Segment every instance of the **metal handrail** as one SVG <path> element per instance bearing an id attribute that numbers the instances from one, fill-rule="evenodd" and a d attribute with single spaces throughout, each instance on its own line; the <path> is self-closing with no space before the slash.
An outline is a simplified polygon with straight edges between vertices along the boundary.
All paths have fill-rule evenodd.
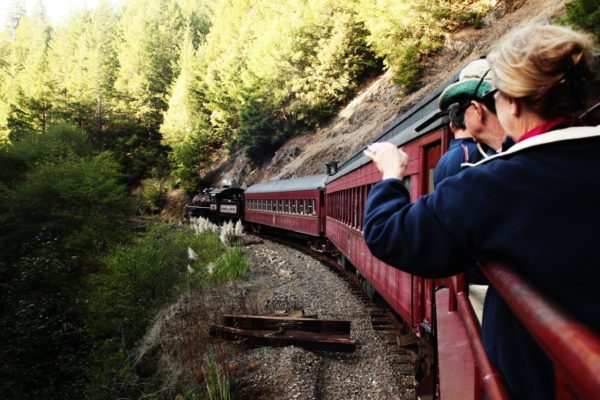
<path id="1" fill-rule="evenodd" d="M 564 395 L 575 394 L 575 398 L 586 399 L 596 398 L 600 390 L 600 337 L 590 329 L 570 315 L 558 304 L 544 295 L 541 291 L 528 282 L 519 274 L 504 264 L 494 261 L 483 264 L 481 270 L 512 311 L 554 363 L 559 390 L 561 385 L 566 385 Z M 557 389 L 557 395 L 561 395 Z"/>

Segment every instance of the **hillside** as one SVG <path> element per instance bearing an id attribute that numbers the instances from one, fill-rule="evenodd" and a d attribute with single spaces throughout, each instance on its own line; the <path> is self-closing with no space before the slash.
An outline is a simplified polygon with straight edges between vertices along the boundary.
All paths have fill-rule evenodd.
<path id="1" fill-rule="evenodd" d="M 486 54 L 497 39 L 514 27 L 536 20 L 547 20 L 563 14 L 565 1 L 559 0 L 499 0 L 487 15 L 481 29 L 464 29 L 448 35 L 443 50 L 432 60 L 425 73 L 424 86 L 416 92 L 404 97 L 399 89 L 392 81 L 389 71 L 369 82 L 365 83 L 354 98 L 330 121 L 303 135 L 292 138 L 276 151 L 262 166 L 253 165 L 243 154 L 222 163 L 215 172 L 215 184 L 219 184 L 222 180 L 229 180 L 234 185 L 244 186 L 265 180 L 278 179 L 316 174 L 325 172 L 325 163 L 332 160 L 344 161 L 376 137 L 397 118 L 414 105 L 430 91 L 442 83 L 469 61 Z"/>

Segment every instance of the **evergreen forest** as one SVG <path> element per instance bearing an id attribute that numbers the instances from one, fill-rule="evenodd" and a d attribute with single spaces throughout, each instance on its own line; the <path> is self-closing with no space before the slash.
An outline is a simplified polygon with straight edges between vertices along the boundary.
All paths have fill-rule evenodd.
<path id="1" fill-rule="evenodd" d="M 332 117 L 367 79 L 389 69 L 404 94 L 418 89 L 430 57 L 441 49 L 446 34 L 465 26 L 480 27 L 492 1 L 483 0 L 124 0 L 115 8 L 109 0 L 100 0 L 93 10 L 80 10 L 58 25 L 50 24 L 42 0 L 30 11 L 23 0 L 7 0 L 10 9 L 0 32 L 0 286 L 0 398 L 72 399 L 161 398 L 154 385 L 130 369 L 134 350 L 157 311 L 187 290 L 217 285 L 242 274 L 246 260 L 237 246 L 222 243 L 214 232 L 195 233 L 191 228 L 159 222 L 136 224 L 130 218 L 136 213 L 152 214 L 160 210 L 167 188 L 180 188 L 190 194 L 205 180 L 216 160 L 243 153 L 258 165 L 289 137 L 300 135 Z M 578 0 L 567 6 L 567 19 L 599 35 L 600 7 L 595 0 Z M 204 398 L 204 391 L 176 381 L 172 393 L 188 398 Z M 209 262 L 223 269 L 217 280 L 205 270 Z M 142 199 L 134 203 L 130 192 L 142 183 Z"/>

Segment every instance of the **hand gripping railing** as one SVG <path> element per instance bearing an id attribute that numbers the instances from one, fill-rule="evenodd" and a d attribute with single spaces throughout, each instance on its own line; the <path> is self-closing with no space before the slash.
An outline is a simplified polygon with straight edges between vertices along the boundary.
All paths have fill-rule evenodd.
<path id="1" fill-rule="evenodd" d="M 509 307 L 554 363 L 556 376 L 556 399 L 588 399 L 597 398 L 600 393 L 600 337 L 567 313 L 560 305 L 549 299 L 516 272 L 504 264 L 497 262 L 487 262 L 479 267 Z M 459 302 L 461 297 L 457 296 Z"/>

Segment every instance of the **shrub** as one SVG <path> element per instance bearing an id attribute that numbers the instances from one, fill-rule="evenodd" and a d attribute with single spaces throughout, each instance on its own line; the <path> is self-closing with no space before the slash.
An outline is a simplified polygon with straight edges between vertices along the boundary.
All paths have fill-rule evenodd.
<path id="1" fill-rule="evenodd" d="M 10 153 L 23 160 L 30 168 L 48 163 L 56 163 L 68 158 L 79 158 L 90 157 L 97 153 L 92 144 L 89 135 L 83 130 L 68 124 L 61 123 L 50 126 L 46 132 L 42 134 L 32 132 L 14 141 L 9 149 Z"/>
<path id="2" fill-rule="evenodd" d="M 84 380 L 85 355 L 88 347 L 82 332 L 82 295 L 81 291 L 83 270 L 80 260 L 64 257 L 57 241 L 39 234 L 35 239 L 31 239 L 26 256 L 14 261 L 7 261 L 9 255 L 0 250 L 0 279 L 2 289 L 0 293 L 0 333 L 3 349 L 0 354 L 1 398 L 37 398 L 76 399 L 81 398 L 79 392 Z"/>
<path id="3" fill-rule="evenodd" d="M 600 42 L 600 2 L 597 0 L 576 0 L 566 4 L 566 16 L 558 21 L 560 22 L 574 25 L 588 31 L 595 36 L 596 42 Z"/>
<path id="4" fill-rule="evenodd" d="M 209 274 L 209 281 L 213 284 L 230 281 L 245 276 L 247 269 L 247 260 L 241 248 L 236 246 L 228 249 L 226 251 L 222 256 L 217 259 L 214 265 L 212 274 Z"/>
<path id="5" fill-rule="evenodd" d="M 221 226 L 220 241 L 227 245 L 238 245 L 242 244 L 244 235 L 243 226 L 239 219 L 235 224 L 232 221 L 228 221 Z"/>
<path id="6" fill-rule="evenodd" d="M 91 280 L 92 293 L 90 306 L 91 318 L 90 323 L 95 334 L 102 336 L 112 336 L 116 333 L 118 337 L 122 337 L 127 345 L 131 345 L 144 331 L 149 320 L 159 308 L 176 297 L 189 283 L 193 288 L 202 285 L 205 264 L 216 259 L 223 253 L 223 248 L 216 235 L 208 233 L 194 235 L 192 231 L 186 227 L 180 228 L 160 223 L 151 226 L 147 232 L 130 244 L 120 246 L 106 258 L 107 270 L 103 273 L 94 275 Z M 192 249 L 196 255 L 194 259 L 190 259 L 188 249 Z"/>
<path id="7" fill-rule="evenodd" d="M 225 251 L 216 234 L 208 232 L 197 234 L 187 227 L 178 227 L 161 223 L 150 226 L 146 232 L 129 244 L 119 246 L 106 259 L 107 271 L 92 276 L 87 284 L 90 292 L 87 320 L 90 334 L 96 344 L 92 352 L 92 365 L 89 371 L 91 398 L 114 398 L 123 395 L 124 387 L 134 387 L 138 390 L 143 389 L 137 375 L 130 370 L 128 354 L 143 335 L 157 311 L 184 291 L 202 286 L 207 282 L 206 264 L 217 259 Z"/>
<path id="8" fill-rule="evenodd" d="M 161 211 L 166 203 L 167 197 L 167 184 L 162 180 L 151 178 L 141 181 L 141 186 L 137 195 L 138 208 L 141 213 L 148 214 L 155 214 Z"/>
<path id="9" fill-rule="evenodd" d="M 74 254 L 95 257 L 97 252 L 118 239 L 119 222 L 129 209 L 129 202 L 118 166 L 108 153 L 104 153 L 88 159 L 69 158 L 57 164 L 45 164 L 26 174 L 25 179 L 7 193 L 6 209 L 0 212 L 0 224 L 6 233 L 2 235 L 5 242 L 17 247 L 19 243 L 24 243 L 41 232 L 60 241 L 63 247 Z"/>
<path id="10" fill-rule="evenodd" d="M 397 1 L 393 0 L 360 0 L 356 6 L 358 16 L 364 23 L 369 32 L 367 39 L 376 55 L 384 59 L 384 64 L 392 69 L 394 81 L 402 86 L 405 92 L 415 91 L 420 85 L 420 81 L 427 59 L 442 47 L 445 34 L 463 26 L 471 25 L 479 28 L 482 23 L 482 17 L 487 11 L 489 7 L 489 2 L 480 0 L 463 0 L 459 1 L 441 0 L 430 1 L 414 0 Z"/>

